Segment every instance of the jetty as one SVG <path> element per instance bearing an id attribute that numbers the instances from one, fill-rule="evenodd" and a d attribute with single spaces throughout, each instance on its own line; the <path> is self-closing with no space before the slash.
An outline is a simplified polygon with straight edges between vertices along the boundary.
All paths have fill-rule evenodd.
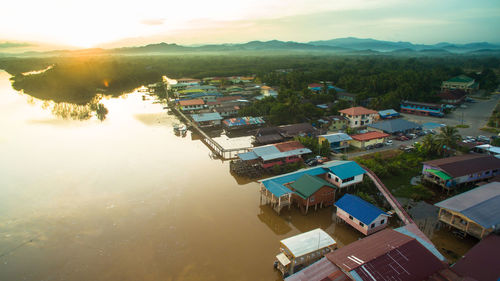
<path id="1" fill-rule="evenodd" d="M 202 142 L 217 156 L 224 160 L 236 159 L 238 153 L 242 153 L 250 151 L 254 147 L 246 147 L 226 149 L 212 138 L 206 133 L 194 122 L 189 118 L 180 110 L 174 106 L 170 106 L 170 108 L 174 114 L 178 116 L 181 121 L 185 123 L 192 131 L 199 135 Z"/>

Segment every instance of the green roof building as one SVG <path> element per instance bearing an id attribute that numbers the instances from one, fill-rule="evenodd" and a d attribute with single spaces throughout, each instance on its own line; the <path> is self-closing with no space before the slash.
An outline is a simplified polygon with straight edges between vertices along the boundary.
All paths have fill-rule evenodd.
<path id="1" fill-rule="evenodd" d="M 465 75 L 460 75 L 447 80 L 442 82 L 441 91 L 447 90 L 460 89 L 466 91 L 467 93 L 471 93 L 479 88 L 479 84 L 472 78 Z"/>
<path id="2" fill-rule="evenodd" d="M 293 189 L 294 193 L 293 192 L 294 201 L 296 201 L 303 211 L 307 212 L 310 206 L 320 207 L 333 205 L 335 198 L 336 187 L 335 186 L 319 176 L 314 176 L 305 174 L 296 181 L 288 185 Z"/>

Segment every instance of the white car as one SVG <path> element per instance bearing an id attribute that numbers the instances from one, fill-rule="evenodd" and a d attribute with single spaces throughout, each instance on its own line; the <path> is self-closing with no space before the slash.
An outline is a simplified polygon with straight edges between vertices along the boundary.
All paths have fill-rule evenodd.
<path id="1" fill-rule="evenodd" d="M 391 140 L 386 140 L 385 145 L 387 145 L 388 146 L 393 144 L 393 141 Z"/>

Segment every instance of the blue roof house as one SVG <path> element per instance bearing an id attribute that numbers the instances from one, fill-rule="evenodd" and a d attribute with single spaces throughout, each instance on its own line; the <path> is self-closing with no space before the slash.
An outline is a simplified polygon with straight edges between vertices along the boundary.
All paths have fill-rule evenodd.
<path id="1" fill-rule="evenodd" d="M 300 170 L 282 175 L 260 180 L 261 186 L 260 190 L 261 194 L 261 205 L 264 199 L 265 203 L 269 204 L 279 213 L 283 207 L 292 205 L 292 200 L 305 197 L 299 192 L 303 189 L 296 189 L 299 180 L 304 181 L 304 176 L 315 177 L 326 185 L 330 184 L 334 186 L 333 191 L 361 182 L 366 171 L 353 161 L 331 161 L 319 166 Z M 328 206 L 326 203 L 322 205 Z"/>
<path id="2" fill-rule="evenodd" d="M 354 195 L 346 194 L 334 204 L 337 208 L 336 213 L 337 217 L 343 220 L 362 233 L 366 235 L 369 235 L 386 227 L 389 215 L 375 206 Z"/>
<path id="3" fill-rule="evenodd" d="M 338 150 L 336 151 L 349 147 L 350 142 L 352 139 L 350 136 L 344 133 L 336 133 L 332 134 L 322 135 L 318 136 L 318 138 L 320 143 L 323 143 L 324 141 L 328 141 L 332 150 Z"/>

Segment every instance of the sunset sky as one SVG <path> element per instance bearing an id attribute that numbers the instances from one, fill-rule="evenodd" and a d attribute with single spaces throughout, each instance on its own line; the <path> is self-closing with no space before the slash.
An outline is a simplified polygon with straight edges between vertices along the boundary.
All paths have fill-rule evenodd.
<path id="1" fill-rule="evenodd" d="M 200 1 L 189 0 L 177 1 L 144 0 L 140 1 L 66 0 L 19 0 L 2 3 L 3 14 L 0 18 L 0 45 L 9 42 L 38 42 L 44 44 L 79 47 L 110 47 L 140 45 L 161 42 L 185 44 L 218 43 L 235 43 L 256 40 L 277 40 L 305 42 L 313 40 L 324 40 L 349 36 L 363 38 L 430 44 L 446 41 L 456 43 L 486 41 L 500 44 L 500 1 L 494 0 L 432 0 L 286 0 L 246 0 L 230 1 L 222 0 Z"/>

